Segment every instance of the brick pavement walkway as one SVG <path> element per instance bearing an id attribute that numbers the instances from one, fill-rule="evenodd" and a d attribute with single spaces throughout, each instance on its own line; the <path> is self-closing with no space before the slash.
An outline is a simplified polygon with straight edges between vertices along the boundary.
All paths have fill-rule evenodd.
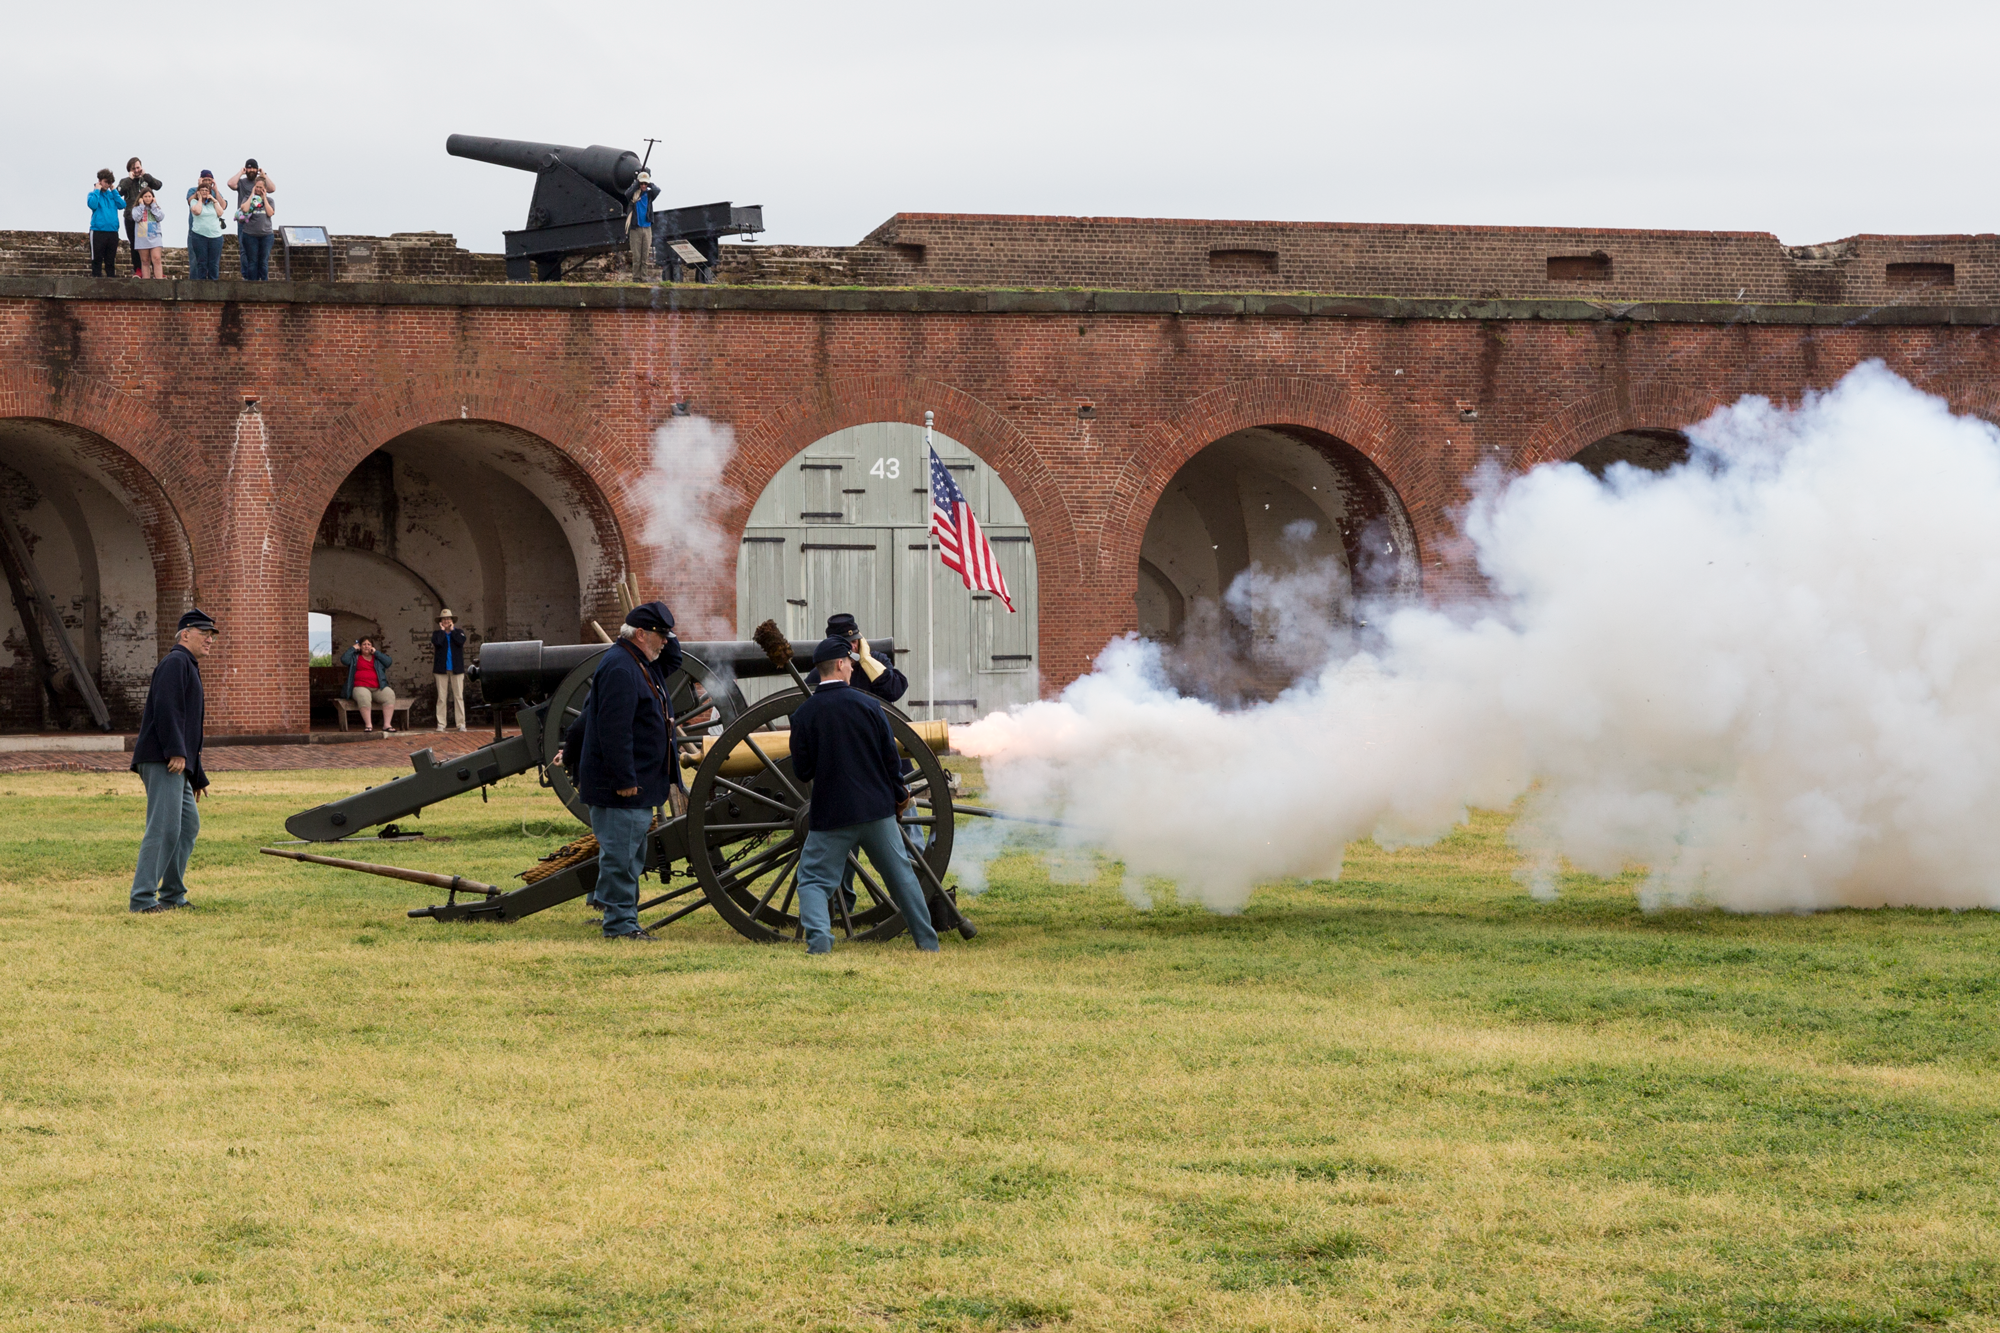
<path id="1" fill-rule="evenodd" d="M 492 731 L 446 732 L 414 728 L 382 739 L 336 743 L 259 746 L 209 746 L 203 753 L 204 768 L 210 772 L 345 769 L 383 767 L 408 768 L 410 753 L 432 747 L 440 758 L 458 756 L 492 742 Z M 129 770 L 131 759 L 128 751 L 23 751 L 0 753 L 0 773 L 45 772 L 113 772 Z"/>

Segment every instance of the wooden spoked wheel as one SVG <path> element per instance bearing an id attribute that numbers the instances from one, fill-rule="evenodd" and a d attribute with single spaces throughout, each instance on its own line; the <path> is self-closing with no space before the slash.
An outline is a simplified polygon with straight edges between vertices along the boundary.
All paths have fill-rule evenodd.
<path id="1" fill-rule="evenodd" d="M 793 775 L 787 735 L 780 725 L 811 696 L 795 690 L 762 700 L 730 722 L 697 771 L 690 788 L 687 844 L 690 867 L 711 905 L 744 937 L 763 942 L 802 941 L 804 931 L 797 912 L 797 873 L 806 838 L 811 786 Z M 898 711 L 884 707 L 897 743 L 916 768 L 906 781 L 920 802 L 899 819 L 909 848 L 922 845 L 918 884 L 929 900 L 949 866 L 953 828 L 950 782 L 944 766 Z M 859 853 L 853 857 L 855 904 L 851 910 L 835 895 L 832 925 L 835 940 L 885 940 L 906 929 L 879 874 Z M 739 747 L 747 749 L 757 766 L 753 772 L 726 777 L 720 770 Z M 788 743 L 781 747 L 768 744 L 779 737 Z"/>
<path id="2" fill-rule="evenodd" d="M 690 654 L 684 653 L 681 667 L 667 679 L 674 716 L 674 738 L 677 748 L 682 741 L 696 742 L 719 731 L 748 707 L 734 678 L 717 672 Z M 594 657 L 568 674 L 551 696 L 545 719 L 542 760 L 550 787 L 575 818 L 588 825 L 588 811 L 569 776 L 556 759 L 565 733 L 583 711 L 599 661 Z"/>

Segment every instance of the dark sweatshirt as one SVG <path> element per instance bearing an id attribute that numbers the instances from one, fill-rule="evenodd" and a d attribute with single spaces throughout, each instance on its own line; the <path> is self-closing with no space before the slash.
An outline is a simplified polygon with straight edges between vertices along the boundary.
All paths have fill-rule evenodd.
<path id="1" fill-rule="evenodd" d="M 192 788 L 200 791 L 209 785 L 201 764 L 205 703 L 199 664 L 191 652 L 177 643 L 154 671 L 138 734 L 135 741 L 131 769 L 136 772 L 140 763 L 165 763 L 176 756 L 186 759 L 186 775 Z"/>
<path id="2" fill-rule="evenodd" d="M 886 712 L 869 694 L 846 683 L 829 679 L 819 685 L 810 699 L 791 714 L 791 751 L 794 776 L 813 783 L 809 823 L 812 830 L 827 831 L 891 817 L 910 793 L 899 775 L 899 756 Z"/>

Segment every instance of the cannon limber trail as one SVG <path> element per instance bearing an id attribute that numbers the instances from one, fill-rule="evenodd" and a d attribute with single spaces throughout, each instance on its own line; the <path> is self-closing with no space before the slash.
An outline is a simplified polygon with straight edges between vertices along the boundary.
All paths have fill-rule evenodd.
<path id="1" fill-rule="evenodd" d="M 809 666 L 767 623 L 758 642 L 684 643 L 682 667 L 669 680 L 686 791 L 685 811 L 657 821 L 648 838 L 646 869 L 659 879 L 660 891 L 640 904 L 642 930 L 653 931 L 709 905 L 746 938 L 774 942 L 804 937 L 796 908 L 797 872 L 807 830 L 812 785 L 792 773 L 788 719 L 811 695 L 802 671 Z M 486 644 L 477 667 L 488 700 L 521 699 L 520 732 L 454 761 L 438 762 L 427 750 L 412 756 L 414 772 L 345 799 L 300 812 L 286 823 L 296 838 L 327 842 L 533 769 L 580 820 L 588 816 L 557 756 L 568 724 L 581 714 L 603 644 L 553 646 L 529 642 Z M 447 901 L 408 912 L 438 921 L 510 922 L 588 894 L 597 881 L 596 840 L 586 834 L 521 873 L 522 886 L 511 890 L 456 877 L 269 847 L 265 853 L 432 885 L 447 890 Z M 907 783 L 917 801 L 898 821 L 935 924 L 970 939 L 975 932 L 944 883 L 953 844 L 955 780 L 938 758 L 950 739 L 945 722 L 917 722 L 883 704 L 899 750 L 911 763 Z M 906 928 L 882 882 L 856 856 L 853 906 L 836 896 L 836 934 L 854 940 L 887 940 Z M 793 686 L 754 705 L 746 705 L 736 680 L 789 675 Z M 887 657 L 894 644 L 876 639 L 875 651 Z"/>

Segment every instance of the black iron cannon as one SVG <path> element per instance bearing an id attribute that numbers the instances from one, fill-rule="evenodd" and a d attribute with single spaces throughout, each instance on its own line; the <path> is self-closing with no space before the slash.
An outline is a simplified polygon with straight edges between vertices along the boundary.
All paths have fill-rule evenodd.
<path id="1" fill-rule="evenodd" d="M 301 811 L 285 822 L 291 836 L 313 842 L 338 840 L 391 821 L 416 815 L 428 806 L 490 786 L 509 776 L 539 770 L 543 781 L 578 819 L 588 823 L 582 802 L 557 758 L 566 728 L 581 712 L 604 644 L 549 645 L 538 639 L 484 644 L 474 669 L 489 703 L 517 703 L 520 732 L 459 757 L 440 759 L 429 748 L 410 755 L 414 772 L 342 799 Z M 676 743 L 696 748 L 743 712 L 747 705 L 736 681 L 785 675 L 763 648 L 750 641 L 684 642 L 682 667 L 668 680 L 675 713 Z M 894 640 L 871 640 L 877 653 L 893 661 Z M 793 661 L 799 671 L 810 670 L 809 654 Z"/>
<path id="2" fill-rule="evenodd" d="M 455 134 L 448 137 L 445 150 L 452 155 L 533 173 L 536 181 L 525 228 L 503 232 L 507 277 L 515 281 L 546 281 L 559 280 L 567 260 L 619 250 L 625 246 L 631 209 L 638 188 L 657 194 L 657 187 L 641 186 L 639 178 L 646 164 L 635 152 L 598 145 L 583 147 Z M 681 276 L 683 264 L 697 264 L 700 277 L 712 277 L 722 236 L 761 232 L 761 206 L 736 206 L 726 202 L 654 212 L 651 244 L 654 255 L 674 281 Z M 698 264 L 675 246 L 677 242 L 699 258 Z"/>
<path id="3" fill-rule="evenodd" d="M 677 714 L 676 735 L 688 777 L 686 811 L 656 823 L 648 836 L 646 870 L 657 877 L 661 891 L 638 904 L 648 933 L 708 905 L 745 937 L 765 943 L 800 939 L 804 930 L 796 910 L 797 875 L 807 831 L 812 785 L 793 773 L 788 719 L 810 696 L 804 656 L 788 657 L 781 639 L 772 653 L 755 643 L 683 644 L 683 669 L 673 677 L 677 701 L 686 687 L 692 710 L 685 726 Z M 883 703 L 898 748 L 911 762 L 907 782 L 916 803 L 897 818 L 935 925 L 971 938 L 976 932 L 943 882 L 951 859 L 955 812 L 993 815 L 982 808 L 954 807 L 955 781 L 938 758 L 950 739 L 945 722 L 915 722 Z M 598 878 L 595 840 L 586 835 L 521 874 L 524 886 L 507 891 L 458 877 L 327 858 L 269 847 L 267 853 L 447 888 L 447 902 L 411 910 L 408 916 L 444 921 L 508 923 L 583 896 Z M 551 647 L 532 642 L 486 645 L 480 663 L 486 690 L 550 691 L 546 701 L 525 712 L 517 755 L 543 754 L 541 738 L 550 738 L 545 781 L 563 773 L 551 760 L 568 718 L 577 716 L 603 645 Z M 846 939 L 887 939 L 907 928 L 885 887 L 856 856 L 857 897 L 852 907 L 837 901 L 836 933 Z M 326 813 L 340 810 L 376 814 L 400 802 L 388 795 L 401 786 L 405 805 L 431 774 L 454 766 L 420 766 L 416 774 L 294 817 L 287 827 L 303 838 L 302 820 L 326 827 Z M 793 686 L 754 705 L 744 705 L 732 677 L 790 675 Z M 557 790 L 581 819 L 582 809 L 564 775 Z M 891 640 L 871 640 L 875 653 L 893 654 Z M 728 664 L 733 676 L 723 677 L 714 664 Z"/>

